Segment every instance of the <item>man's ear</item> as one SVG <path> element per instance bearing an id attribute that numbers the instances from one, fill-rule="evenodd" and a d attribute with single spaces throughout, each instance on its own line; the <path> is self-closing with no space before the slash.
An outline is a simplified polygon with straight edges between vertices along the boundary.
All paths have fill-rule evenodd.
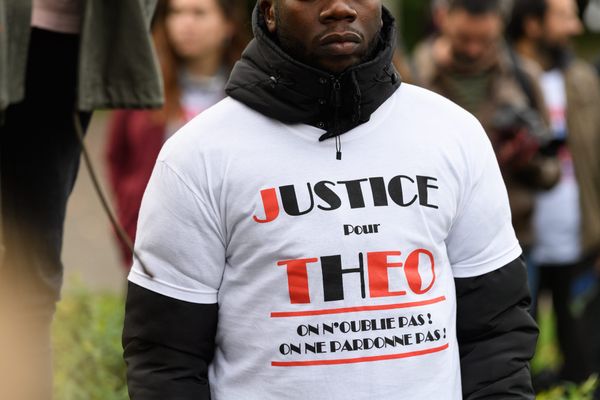
<path id="1" fill-rule="evenodd" d="M 259 9 L 264 18 L 265 23 L 267 28 L 270 33 L 274 33 L 276 29 L 275 6 L 275 0 L 259 0 Z"/>

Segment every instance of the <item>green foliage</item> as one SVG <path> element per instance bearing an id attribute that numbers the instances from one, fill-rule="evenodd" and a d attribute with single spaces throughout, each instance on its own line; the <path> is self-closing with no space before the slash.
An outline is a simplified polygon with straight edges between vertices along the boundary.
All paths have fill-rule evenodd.
<path id="1" fill-rule="evenodd" d="M 114 294 L 96 294 L 80 288 L 67 294 L 59 304 L 55 320 L 53 336 L 54 354 L 55 384 L 54 399 L 59 400 L 128 400 L 125 376 L 125 371 L 120 340 L 124 315 L 124 306 L 122 297 Z M 555 369 L 560 365 L 561 357 L 556 345 L 554 320 L 549 310 L 541 308 L 540 324 L 541 332 L 536 355 L 532 363 L 532 371 L 537 372 L 549 367 Z M 537 396 L 537 400 L 591 400 L 593 391 L 598 383 L 598 377 L 592 377 L 581 386 L 571 384 L 553 389 Z"/>
<path id="2" fill-rule="evenodd" d="M 399 8 L 398 23 L 401 34 L 401 40 L 409 54 L 413 49 L 416 44 L 427 36 L 427 29 L 429 22 L 429 11 L 430 1 L 416 0 L 403 0 Z"/>
<path id="3" fill-rule="evenodd" d="M 598 376 L 591 376 L 585 383 L 580 386 L 573 384 L 568 384 L 564 386 L 554 388 L 547 392 L 540 394 L 535 398 L 538 400 L 592 400 L 593 398 L 594 390 L 598 383 Z"/>
<path id="4" fill-rule="evenodd" d="M 557 344 L 555 320 L 549 304 L 540 304 L 539 323 L 540 333 L 536 350 L 536 354 L 531 365 L 533 374 L 549 369 L 552 370 L 557 370 L 562 362 L 562 358 Z M 537 395 L 535 399 L 542 400 L 592 400 L 595 388 L 600 383 L 597 376 L 592 376 L 586 382 L 579 386 L 571 383 L 553 388 L 546 392 Z"/>
<path id="5" fill-rule="evenodd" d="M 54 396 L 55 400 L 124 400 L 128 399 L 125 376 L 125 369 L 120 340 L 124 315 L 123 297 L 110 294 L 93 294 L 83 289 L 78 289 L 66 295 L 59 304 L 53 331 L 55 385 Z"/>
<path id="6" fill-rule="evenodd" d="M 546 369 L 557 370 L 562 361 L 561 355 L 557 345 L 555 321 L 554 316 L 549 307 L 545 307 L 542 303 L 540 306 L 539 322 L 540 333 L 537 344 L 536 353 L 531 365 L 533 374 L 537 374 Z"/>

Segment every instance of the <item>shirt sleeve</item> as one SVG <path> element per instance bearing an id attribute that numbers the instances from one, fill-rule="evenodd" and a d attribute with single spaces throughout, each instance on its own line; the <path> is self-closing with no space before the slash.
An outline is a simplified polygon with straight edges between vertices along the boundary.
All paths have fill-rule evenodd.
<path id="1" fill-rule="evenodd" d="M 470 132 L 466 132 L 468 149 L 466 153 L 468 159 L 464 185 L 456 216 L 446 241 L 447 250 L 455 279 L 479 276 L 498 269 L 520 256 L 521 252 L 512 224 L 507 192 L 492 146 L 481 125 L 477 121 Z"/>
<path id="2" fill-rule="evenodd" d="M 225 264 L 225 239 L 220 221 L 218 208 L 208 189 L 196 188 L 188 184 L 166 161 L 158 160 L 144 196 L 139 216 L 135 249 L 139 259 L 135 258 L 128 280 L 140 286 L 166 296 L 193 303 L 210 304 L 217 303 L 217 295 Z"/>

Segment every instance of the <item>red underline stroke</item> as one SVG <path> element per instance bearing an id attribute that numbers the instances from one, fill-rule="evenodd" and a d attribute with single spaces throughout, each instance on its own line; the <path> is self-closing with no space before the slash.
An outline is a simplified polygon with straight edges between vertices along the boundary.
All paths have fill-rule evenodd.
<path id="1" fill-rule="evenodd" d="M 365 306 L 330 309 L 298 311 L 284 312 L 271 312 L 271 318 L 280 318 L 293 317 L 310 316 L 334 314 L 340 314 L 358 312 L 398 309 L 406 308 L 410 308 L 434 304 L 445 301 L 446 299 L 444 295 L 433 299 L 421 301 L 403 303 L 382 305 Z"/>
<path id="2" fill-rule="evenodd" d="M 449 343 L 441 346 L 433 348 L 410 352 L 404 353 L 385 355 L 343 359 L 321 360 L 299 361 L 292 361 L 286 362 L 274 361 L 270 364 L 275 367 L 296 367 L 309 366 L 332 365 L 359 363 L 369 362 L 390 360 L 414 357 L 440 352 L 449 348 Z"/>

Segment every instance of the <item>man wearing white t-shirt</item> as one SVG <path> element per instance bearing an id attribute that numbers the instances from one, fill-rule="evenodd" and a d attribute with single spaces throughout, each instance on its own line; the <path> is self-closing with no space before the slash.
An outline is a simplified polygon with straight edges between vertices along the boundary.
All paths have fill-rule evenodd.
<path id="1" fill-rule="evenodd" d="M 403 84 L 391 64 L 395 34 L 392 15 L 377 1 L 341 1 L 260 0 L 253 16 L 255 38 L 233 71 L 227 90 L 229 97 L 186 125 L 163 147 L 143 201 L 135 249 L 140 257 L 131 270 L 123 338 L 130 396 L 134 399 L 427 399 L 533 399 L 528 362 L 534 351 L 538 329 L 526 310 L 530 301 L 521 252 L 512 227 L 506 192 L 490 142 L 476 119 L 446 99 L 420 88 Z"/>

